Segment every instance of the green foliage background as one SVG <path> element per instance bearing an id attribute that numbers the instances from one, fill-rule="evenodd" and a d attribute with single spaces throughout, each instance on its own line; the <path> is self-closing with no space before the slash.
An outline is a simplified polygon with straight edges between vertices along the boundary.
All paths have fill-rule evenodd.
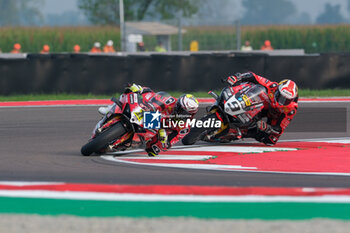
<path id="1" fill-rule="evenodd" d="M 22 52 L 29 52 L 34 53 L 39 52 L 44 44 L 48 44 L 51 48 L 51 52 L 72 52 L 75 44 L 79 44 L 81 47 L 81 51 L 89 51 L 95 41 L 100 41 L 103 45 L 110 39 L 114 40 L 116 45 L 120 45 L 120 36 L 118 28 L 110 27 L 57 27 L 41 28 L 37 27 L 13 28 L 10 27 L 6 28 L 0 28 L 0 49 L 4 52 L 11 52 L 14 43 L 20 43 L 22 46 Z"/>
<path id="2" fill-rule="evenodd" d="M 20 95 L 0 96 L 0 101 L 27 101 L 50 100 L 60 100 L 81 99 L 110 99 L 112 95 L 94 95 L 90 93 L 85 95 L 81 94 L 63 93 L 56 93 L 52 94 L 38 94 Z M 299 95 L 301 98 L 306 97 L 312 98 L 317 97 L 350 97 L 350 89 L 333 89 L 317 90 L 303 89 L 299 89 Z M 194 92 L 193 95 L 198 98 L 211 98 L 207 92 Z M 169 92 L 169 94 L 177 98 L 185 93 L 179 92 Z M 117 97 L 121 94 L 119 93 L 113 94 Z M 216 90 L 215 93 L 220 93 L 221 90 Z M 161 91 L 159 90 L 153 90 L 156 91 Z"/>
<path id="3" fill-rule="evenodd" d="M 72 52 L 74 44 L 79 44 L 83 52 L 89 51 L 95 41 L 98 41 L 104 44 L 110 39 L 114 41 L 118 51 L 120 46 L 120 37 L 119 28 L 110 26 L 106 27 L 96 27 L 26 27 L 20 28 L 4 27 L 0 28 L 0 49 L 4 52 L 10 52 L 14 43 L 21 43 L 23 52 L 39 52 L 44 44 L 48 44 L 51 48 L 51 52 Z M 287 49 L 304 48 L 308 53 L 317 52 L 345 52 L 350 51 L 350 25 L 328 25 L 322 26 L 315 25 L 311 26 L 246 26 L 242 27 L 242 43 L 246 40 L 250 40 L 254 49 L 259 49 L 265 39 L 269 39 L 275 49 Z M 186 27 L 187 32 L 183 37 L 183 50 L 189 50 L 189 45 L 192 40 L 198 40 L 200 50 L 234 50 L 236 44 L 235 31 L 235 27 L 203 27 Z M 156 37 L 146 36 L 144 38 L 146 49 L 152 51 L 156 44 Z M 177 50 L 178 44 L 178 38 L 176 34 L 172 38 L 172 46 L 173 50 Z"/>

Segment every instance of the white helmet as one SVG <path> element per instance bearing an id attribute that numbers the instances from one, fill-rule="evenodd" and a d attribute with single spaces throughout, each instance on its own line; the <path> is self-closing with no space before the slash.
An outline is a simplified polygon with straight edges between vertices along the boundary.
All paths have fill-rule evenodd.
<path id="1" fill-rule="evenodd" d="M 181 115 L 192 115 L 192 116 L 196 113 L 197 113 L 199 106 L 198 100 L 192 95 L 190 94 L 184 94 L 186 95 L 182 95 L 178 100 L 176 104 L 175 111 L 176 114 Z"/>
<path id="2" fill-rule="evenodd" d="M 102 47 L 101 46 L 100 42 L 95 42 L 94 45 L 94 47 L 98 48 Z"/>
<path id="3" fill-rule="evenodd" d="M 108 40 L 107 42 L 107 46 L 113 46 L 113 41 L 112 40 Z"/>

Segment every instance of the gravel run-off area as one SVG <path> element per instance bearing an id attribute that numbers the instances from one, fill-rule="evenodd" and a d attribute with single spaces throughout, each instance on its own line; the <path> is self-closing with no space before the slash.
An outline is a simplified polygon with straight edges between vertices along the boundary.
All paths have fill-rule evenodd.
<path id="1" fill-rule="evenodd" d="M 44 233 L 48 232 L 53 233 L 68 233 L 66 232 L 79 233 L 100 232 L 107 233 L 111 232 L 126 233 L 134 232 L 151 233 L 177 233 L 195 232 L 218 233 L 222 232 L 249 233 L 295 233 L 311 233 L 315 232 L 320 233 L 348 233 L 350 230 L 350 221 L 321 219 L 290 221 L 286 220 L 280 221 L 244 220 L 226 220 L 206 219 L 184 218 L 85 218 L 69 216 L 50 216 L 28 215 L 0 215 L 0 233 L 27 232 Z"/>

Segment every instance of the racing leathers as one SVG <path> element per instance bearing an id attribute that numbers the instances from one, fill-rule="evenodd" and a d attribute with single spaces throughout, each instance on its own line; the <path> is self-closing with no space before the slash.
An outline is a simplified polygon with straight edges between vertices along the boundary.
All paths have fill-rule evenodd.
<path id="1" fill-rule="evenodd" d="M 154 93 L 150 88 L 146 87 L 142 87 L 138 85 L 133 84 L 132 86 L 127 88 L 126 92 L 129 91 L 141 94 L 142 96 L 142 103 L 139 103 L 142 108 L 152 112 L 157 112 L 158 110 L 161 115 L 161 122 L 169 120 L 174 111 L 177 99 L 164 92 Z M 158 130 L 158 134 L 146 143 L 146 151 L 149 156 L 156 156 L 161 151 L 165 151 L 175 144 L 185 136 L 189 131 L 186 125 L 182 128 L 180 127 L 181 123 L 175 126 L 171 124 L 166 124 L 168 128 L 162 128 Z M 161 127 L 164 126 L 162 122 Z"/>
<path id="2" fill-rule="evenodd" d="M 297 111 L 298 105 L 298 97 L 294 98 L 288 105 L 282 105 L 277 102 L 275 98 L 275 92 L 277 91 L 279 83 L 273 82 L 252 72 L 247 72 L 249 73 L 238 74 L 231 76 L 224 80 L 231 85 L 238 83 L 245 82 L 250 82 L 255 84 L 259 84 L 264 87 L 265 87 L 268 95 L 268 100 L 262 112 L 261 111 L 260 119 L 266 117 L 268 121 L 259 120 L 256 125 L 258 126 L 254 129 L 250 129 L 245 137 L 250 137 L 254 138 L 258 141 L 262 142 L 268 145 L 272 145 L 276 144 L 282 134 L 294 117 Z"/>

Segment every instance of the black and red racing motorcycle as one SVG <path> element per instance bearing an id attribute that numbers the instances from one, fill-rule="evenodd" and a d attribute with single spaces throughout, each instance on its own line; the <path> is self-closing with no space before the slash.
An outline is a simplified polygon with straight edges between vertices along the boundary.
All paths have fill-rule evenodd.
<path id="1" fill-rule="evenodd" d="M 145 145 L 147 141 L 151 140 L 154 136 L 158 134 L 158 129 L 144 129 L 144 112 L 150 111 L 151 109 L 147 107 L 147 102 L 152 101 L 155 96 L 161 93 L 151 93 L 141 94 L 130 92 L 121 95 L 119 99 L 114 97 L 111 99 L 114 103 L 110 106 L 108 111 L 96 125 L 89 142 L 82 146 L 81 151 L 81 155 L 88 156 L 94 153 L 100 154 L 110 152 L 123 151 L 129 148 L 139 148 Z M 168 101 L 176 101 L 171 96 Z"/>
<path id="2" fill-rule="evenodd" d="M 192 127 L 189 133 L 182 139 L 183 145 L 191 145 L 200 140 L 210 142 L 227 142 L 240 139 L 247 135 L 249 129 L 256 128 L 256 122 L 261 119 L 261 113 L 265 107 L 265 103 L 270 102 L 265 88 L 259 84 L 247 83 L 243 83 L 239 85 L 227 87 L 222 90 L 219 96 L 214 92 L 210 91 L 209 94 L 216 100 L 214 104 L 207 109 L 207 115 L 200 119 L 203 121 L 212 118 L 212 119 L 221 121 L 221 128 L 202 128 Z"/>

